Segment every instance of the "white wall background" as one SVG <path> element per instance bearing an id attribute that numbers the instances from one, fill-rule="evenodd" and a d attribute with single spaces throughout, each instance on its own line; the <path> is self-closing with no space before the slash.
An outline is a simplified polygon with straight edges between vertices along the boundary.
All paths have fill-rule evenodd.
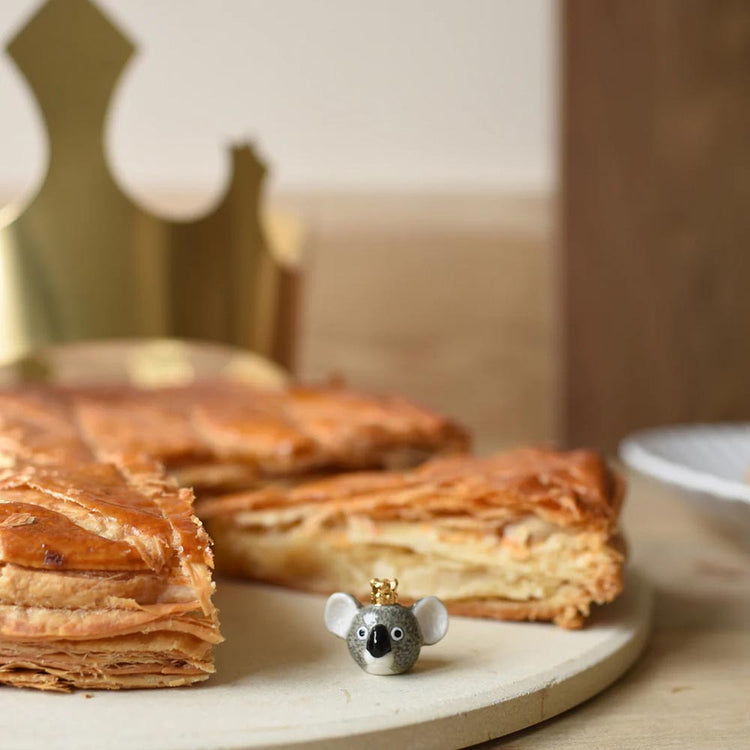
<path id="1" fill-rule="evenodd" d="M 435 189 L 480 188 L 545 191 L 554 184 L 555 32 L 554 0 L 118 0 L 97 1 L 141 47 L 118 87 L 107 138 L 111 161 L 121 182 L 137 196 L 177 188 L 197 191 L 206 205 L 220 192 L 227 169 L 223 146 L 232 139 L 254 138 L 273 170 L 273 188 Z M 0 55 L 0 191 L 30 192 L 43 176 L 46 144 L 34 105 L 9 56 Z M 5 44 L 38 6 L 38 0 L 2 0 L 0 7 L 0 46 Z"/>

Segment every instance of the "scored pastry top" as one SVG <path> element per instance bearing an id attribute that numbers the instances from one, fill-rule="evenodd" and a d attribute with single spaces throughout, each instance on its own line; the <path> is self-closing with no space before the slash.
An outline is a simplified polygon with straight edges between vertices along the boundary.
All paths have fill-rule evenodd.
<path id="1" fill-rule="evenodd" d="M 205 613 L 214 616 L 210 602 L 211 585 L 207 570 L 213 566 L 208 537 L 193 514 L 193 493 L 179 487 L 164 474 L 160 464 L 145 457 L 124 459 L 114 463 L 101 456 L 96 445 L 83 440 L 69 402 L 49 391 L 30 389 L 16 392 L 0 392 L 0 562 L 26 569 L 55 572 L 84 571 L 94 574 L 150 572 L 161 576 L 174 593 L 182 586 L 190 586 Z"/>
<path id="2" fill-rule="evenodd" d="M 432 459 L 414 470 L 352 473 L 304 483 L 291 488 L 270 486 L 253 492 L 235 493 L 199 503 L 198 511 L 204 520 L 246 512 L 283 511 L 288 515 L 295 507 L 320 508 L 319 513 L 331 516 L 339 512 L 360 513 L 376 520 L 398 519 L 418 522 L 436 518 L 445 519 L 468 516 L 476 520 L 500 522 L 532 514 L 559 525 L 611 531 L 615 529 L 624 492 L 624 481 L 598 453 L 584 450 L 563 452 L 539 448 L 524 448 L 488 457 L 458 456 Z"/>
<path id="3" fill-rule="evenodd" d="M 325 467 L 360 468 L 383 466 L 398 451 L 449 452 L 468 448 L 468 433 L 454 422 L 397 396 L 367 396 L 339 386 L 298 386 L 277 390 L 261 390 L 234 382 L 208 381 L 181 387 L 140 390 L 132 388 L 89 389 L 67 392 L 86 439 L 118 455 L 146 454 L 171 466 L 207 461 L 237 461 L 255 467 L 260 474 L 289 474 Z"/>

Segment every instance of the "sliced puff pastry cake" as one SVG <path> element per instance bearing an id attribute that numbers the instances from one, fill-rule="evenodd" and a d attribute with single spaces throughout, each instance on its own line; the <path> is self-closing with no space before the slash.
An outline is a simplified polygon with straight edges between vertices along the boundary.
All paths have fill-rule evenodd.
<path id="1" fill-rule="evenodd" d="M 0 393 L 0 663 L 0 683 L 42 689 L 163 687 L 185 685 L 207 679 L 213 671 L 212 646 L 221 640 L 216 611 L 212 603 L 211 556 L 208 538 L 193 512 L 193 494 L 166 477 L 160 465 L 143 456 L 115 462 L 103 461 L 94 447 L 82 440 L 68 405 L 47 392 Z"/>
<path id="2" fill-rule="evenodd" d="M 212 646 L 221 640 L 216 611 L 212 603 L 212 558 L 207 535 L 193 512 L 193 491 L 183 486 L 196 484 L 202 491 L 261 486 L 271 481 L 292 484 L 319 472 L 417 462 L 432 453 L 464 449 L 467 434 L 452 422 L 398 398 L 375 398 L 332 387 L 262 391 L 234 383 L 216 382 L 144 391 L 127 387 L 72 389 L 34 387 L 0 392 L 0 683 L 45 689 L 157 687 L 185 685 L 206 679 L 213 671 Z"/>
<path id="3" fill-rule="evenodd" d="M 618 531 L 618 518 L 625 485 L 598 454 L 589 451 L 561 452 L 537 449 L 525 449 L 485 458 L 466 456 L 433 459 L 413 470 L 352 473 L 288 487 L 273 487 L 200 501 L 197 510 L 215 541 L 218 567 L 225 572 L 317 592 L 353 591 L 365 598 L 370 577 L 398 577 L 404 600 L 414 600 L 430 594 L 440 597 L 454 614 L 517 620 L 549 620 L 568 628 L 580 627 L 594 603 L 611 602 L 622 589 L 623 546 Z"/>

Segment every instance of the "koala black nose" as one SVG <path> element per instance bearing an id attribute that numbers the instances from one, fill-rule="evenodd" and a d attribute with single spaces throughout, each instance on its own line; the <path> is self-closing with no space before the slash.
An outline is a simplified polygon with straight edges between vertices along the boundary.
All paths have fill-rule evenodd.
<path id="1" fill-rule="evenodd" d="M 375 658 L 379 658 L 385 655 L 391 651 L 391 643 L 387 628 L 382 623 L 374 626 L 370 632 L 366 646 L 367 651 Z"/>

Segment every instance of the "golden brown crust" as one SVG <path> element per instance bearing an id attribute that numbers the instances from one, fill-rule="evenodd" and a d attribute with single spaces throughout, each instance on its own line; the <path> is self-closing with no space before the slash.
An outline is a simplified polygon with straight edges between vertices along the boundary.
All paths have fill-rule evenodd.
<path id="1" fill-rule="evenodd" d="M 540 449 L 525 449 L 487 458 L 463 457 L 435 459 L 412 471 L 347 474 L 286 488 L 279 487 L 203 500 L 197 509 L 216 542 L 218 568 L 225 572 L 323 593 L 341 589 L 358 593 L 372 575 L 400 577 L 405 600 L 433 593 L 439 595 L 452 613 L 506 619 L 552 620 L 563 627 L 580 627 L 593 604 L 611 601 L 622 591 L 623 550 L 616 528 L 625 485 L 597 454 L 585 451 L 563 453 Z"/>
<path id="2" fill-rule="evenodd" d="M 88 389 L 67 393 L 85 436 L 103 450 L 119 456 L 146 455 L 161 460 L 173 470 L 192 469 L 191 479 L 202 479 L 195 467 L 205 467 L 206 486 L 218 475 L 220 489 L 226 476 L 221 468 L 246 468 L 230 474 L 228 482 L 250 482 L 272 476 L 295 474 L 323 468 L 365 468 L 387 466 L 393 457 L 412 451 L 425 455 L 466 450 L 469 441 L 466 431 L 455 423 L 399 397 L 363 395 L 339 386 L 302 387 L 296 386 L 281 390 L 260 390 L 236 383 L 201 382 L 185 387 L 145 391 L 130 388 Z"/>
<path id="3" fill-rule="evenodd" d="M 187 684 L 204 679 L 214 670 L 210 646 L 220 640 L 216 611 L 211 603 L 211 556 L 208 538 L 194 514 L 192 492 L 180 489 L 164 475 L 162 468 L 147 457 L 100 455 L 96 442 L 82 440 L 69 400 L 52 392 L 33 390 L 0 394 L 0 662 L 0 683 L 64 690 L 74 686 L 115 688 Z"/>
<path id="4" fill-rule="evenodd" d="M 615 529 L 624 492 L 623 478 L 610 470 L 601 456 L 591 451 L 560 452 L 536 448 L 525 448 L 489 457 L 459 456 L 434 459 L 413 470 L 342 474 L 290 488 L 270 486 L 260 491 L 230 494 L 198 502 L 198 513 L 203 518 L 233 515 L 239 512 L 312 505 L 325 506 L 326 512 L 365 511 L 372 519 L 383 520 L 394 518 L 421 521 L 452 515 L 491 520 L 534 514 L 560 526 Z"/>

